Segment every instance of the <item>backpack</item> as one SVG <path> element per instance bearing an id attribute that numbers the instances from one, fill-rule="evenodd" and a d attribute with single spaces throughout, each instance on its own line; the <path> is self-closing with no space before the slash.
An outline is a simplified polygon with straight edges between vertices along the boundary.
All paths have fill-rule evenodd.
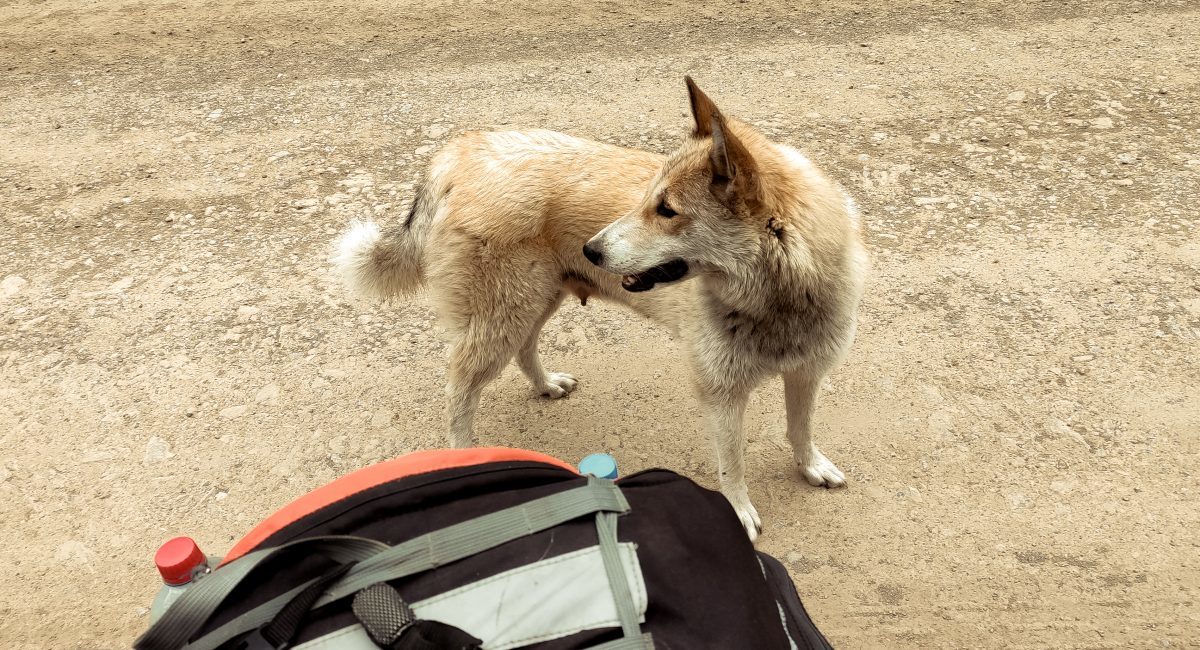
<path id="1" fill-rule="evenodd" d="M 417 452 L 362 469 L 306 494 L 267 518 L 236 544 L 215 570 L 196 581 L 135 644 L 137 650 L 297 649 L 528 650 L 676 648 L 830 649 L 830 645 L 810 620 L 783 565 L 764 553 L 756 552 L 725 497 L 673 472 L 654 468 L 613 481 L 579 474 L 571 465 L 540 453 L 498 448 Z"/>

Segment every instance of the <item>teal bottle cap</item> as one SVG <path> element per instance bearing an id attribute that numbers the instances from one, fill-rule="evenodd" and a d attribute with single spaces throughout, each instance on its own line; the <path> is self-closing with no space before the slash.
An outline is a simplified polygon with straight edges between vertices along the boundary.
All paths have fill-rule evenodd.
<path id="1" fill-rule="evenodd" d="M 590 474 L 605 479 L 616 479 L 618 475 L 617 465 L 615 459 L 610 455 L 606 453 L 595 453 L 587 456 L 578 464 L 580 474 L 586 475 Z"/>

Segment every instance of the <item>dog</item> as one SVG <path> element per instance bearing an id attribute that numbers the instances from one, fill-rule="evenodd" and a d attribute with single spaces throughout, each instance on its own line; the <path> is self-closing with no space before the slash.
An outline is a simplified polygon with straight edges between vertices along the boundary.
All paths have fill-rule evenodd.
<path id="1" fill-rule="evenodd" d="M 538 355 L 539 332 L 567 296 L 574 295 L 585 305 L 591 297 L 620 303 L 672 330 L 683 342 L 707 431 L 716 448 L 720 488 L 753 541 L 761 531 L 761 519 L 749 498 L 745 477 L 743 416 L 750 392 L 770 376 L 783 375 L 787 429 L 796 465 L 812 486 L 844 486 L 845 476 L 812 442 L 812 415 L 824 377 L 842 361 L 853 340 L 868 261 L 853 200 L 797 150 L 771 141 L 749 125 L 724 114 L 690 77 L 685 78 L 694 126 L 678 150 L 668 156 L 607 145 L 545 130 L 466 133 L 451 140 L 433 158 L 404 221 L 384 230 L 372 222 L 355 222 L 336 244 L 335 267 L 354 291 L 379 298 L 406 295 L 425 285 L 451 342 L 446 387 L 449 446 L 473 445 L 472 422 L 483 390 L 513 358 L 539 393 L 559 399 L 577 388 L 576 378 L 544 369 Z"/>

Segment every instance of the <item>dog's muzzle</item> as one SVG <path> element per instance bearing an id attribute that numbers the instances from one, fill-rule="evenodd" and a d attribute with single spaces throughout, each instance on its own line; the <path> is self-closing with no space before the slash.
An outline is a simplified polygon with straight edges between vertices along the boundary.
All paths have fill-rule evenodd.
<path id="1" fill-rule="evenodd" d="M 681 279 L 687 275 L 689 268 L 688 263 L 681 259 L 677 259 L 658 265 L 638 274 L 622 276 L 622 287 L 626 290 L 632 292 L 640 292 L 652 289 L 656 284 L 673 282 Z"/>

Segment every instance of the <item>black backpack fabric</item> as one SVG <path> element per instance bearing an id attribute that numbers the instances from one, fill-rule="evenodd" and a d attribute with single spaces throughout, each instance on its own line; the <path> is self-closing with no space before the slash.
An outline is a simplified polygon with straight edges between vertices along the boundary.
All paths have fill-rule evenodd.
<path id="1" fill-rule="evenodd" d="M 221 566 L 195 583 L 135 644 L 137 650 L 294 648 L 308 650 L 343 648 L 538 650 L 653 648 L 823 649 L 831 647 L 806 613 L 785 568 L 771 556 L 755 551 L 725 497 L 670 471 L 649 470 L 612 481 L 580 475 L 561 461 L 528 452 L 498 448 L 419 453 L 354 473 L 303 497 L 266 520 L 235 547 Z"/>

